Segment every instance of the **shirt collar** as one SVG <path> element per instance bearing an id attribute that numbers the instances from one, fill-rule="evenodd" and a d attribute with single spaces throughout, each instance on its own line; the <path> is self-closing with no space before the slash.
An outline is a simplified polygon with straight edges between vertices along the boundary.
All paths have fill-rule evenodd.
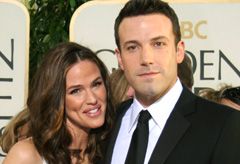
<path id="1" fill-rule="evenodd" d="M 147 109 L 151 115 L 154 122 L 161 128 L 163 128 L 167 120 L 175 105 L 181 94 L 183 88 L 181 83 L 179 79 L 178 78 L 176 82 L 174 85 L 165 95 L 158 99 L 158 100 L 148 107 L 147 108 Z M 128 110 L 130 113 L 129 131 L 131 131 L 136 124 L 137 124 L 138 116 L 141 110 L 146 110 L 134 96 L 134 99 L 132 105 L 130 106 L 130 110 Z"/>

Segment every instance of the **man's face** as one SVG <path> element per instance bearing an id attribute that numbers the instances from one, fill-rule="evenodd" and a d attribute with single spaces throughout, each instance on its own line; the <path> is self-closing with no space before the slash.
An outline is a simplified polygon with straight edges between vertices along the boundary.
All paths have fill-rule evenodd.
<path id="1" fill-rule="evenodd" d="M 119 27 L 120 46 L 120 50 L 116 48 L 116 52 L 120 66 L 124 70 L 126 77 L 130 84 L 135 90 L 136 97 L 142 105 L 147 107 L 153 103 L 158 99 L 164 95 L 175 83 L 177 79 L 177 64 L 182 62 L 184 55 L 184 44 L 181 40 L 178 44 L 176 48 L 175 43 L 175 39 L 172 28 L 172 24 L 169 18 L 161 14 L 151 14 L 147 15 L 137 16 L 124 18 Z"/>

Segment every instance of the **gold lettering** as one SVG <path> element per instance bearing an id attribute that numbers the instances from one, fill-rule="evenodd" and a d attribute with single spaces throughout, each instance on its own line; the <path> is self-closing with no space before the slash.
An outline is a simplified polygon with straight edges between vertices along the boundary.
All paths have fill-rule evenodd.
<path id="1" fill-rule="evenodd" d="M 205 20 L 202 20 L 198 21 L 195 25 L 190 21 L 181 21 L 180 24 L 181 30 L 181 34 L 183 39 L 191 39 L 195 36 L 200 39 L 207 39 L 207 35 L 205 34 L 200 30 L 203 25 L 207 25 L 207 21 Z"/>
<path id="2" fill-rule="evenodd" d="M 182 38 L 185 39 L 191 39 L 192 38 L 194 33 L 193 33 L 192 29 L 193 25 L 190 21 L 182 21 L 180 25 L 181 29 Z"/>
<path id="3" fill-rule="evenodd" d="M 205 24 L 206 26 L 207 22 L 206 20 L 201 20 L 203 21 L 199 21 L 195 26 L 194 31 L 197 37 L 201 39 L 207 39 L 207 35 L 203 35 L 202 32 L 200 35 L 200 31 L 199 28 L 203 25 Z"/>

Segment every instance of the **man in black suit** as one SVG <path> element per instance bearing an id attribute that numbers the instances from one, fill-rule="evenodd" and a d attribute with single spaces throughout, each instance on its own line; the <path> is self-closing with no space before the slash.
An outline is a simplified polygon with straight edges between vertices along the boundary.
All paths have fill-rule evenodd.
<path id="1" fill-rule="evenodd" d="M 123 103 L 118 110 L 119 111 L 115 126 L 108 147 L 105 163 L 117 164 L 128 163 L 134 164 L 134 162 L 128 162 L 128 157 L 132 158 L 128 148 L 133 146 L 132 141 L 134 131 L 138 125 L 139 112 L 143 110 L 150 112 L 151 117 L 148 123 L 148 142 L 146 151 L 144 155 L 135 154 L 137 158 L 143 158 L 136 164 L 233 164 L 240 164 L 240 114 L 236 111 L 224 106 L 207 101 L 195 95 L 181 83 L 177 75 L 177 64 L 183 61 L 185 48 L 184 43 L 181 39 L 180 29 L 177 16 L 172 8 L 166 3 L 159 0 L 130 0 L 120 12 L 115 22 L 115 38 L 117 46 L 116 53 L 120 67 L 124 72 L 128 81 L 135 91 L 135 95 L 134 99 Z"/>

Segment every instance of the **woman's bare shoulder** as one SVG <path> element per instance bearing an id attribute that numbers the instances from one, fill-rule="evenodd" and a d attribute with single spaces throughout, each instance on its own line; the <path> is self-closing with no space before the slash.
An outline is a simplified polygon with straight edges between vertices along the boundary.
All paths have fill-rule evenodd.
<path id="1" fill-rule="evenodd" d="M 25 139 L 18 142 L 11 148 L 3 162 L 3 164 L 17 164 L 15 163 L 22 164 L 42 164 L 42 159 L 38 152 L 37 151 L 35 147 L 31 138 L 27 138 L 29 139 Z"/>

